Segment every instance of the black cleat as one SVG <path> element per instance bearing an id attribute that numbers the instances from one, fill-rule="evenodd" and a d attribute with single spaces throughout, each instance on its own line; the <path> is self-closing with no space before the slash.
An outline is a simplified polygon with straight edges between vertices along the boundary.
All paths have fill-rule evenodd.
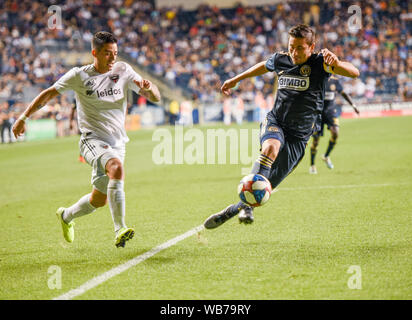
<path id="1" fill-rule="evenodd" d="M 204 227 L 207 229 L 212 229 L 217 227 L 224 223 L 239 213 L 240 212 L 232 207 L 236 206 L 232 204 L 223 210 L 217 213 L 212 215 L 208 218 L 206 220 L 204 223 Z"/>
<path id="2" fill-rule="evenodd" d="M 249 206 L 246 207 L 240 210 L 238 218 L 239 219 L 239 223 L 249 224 L 253 223 L 254 219 L 253 212 L 253 208 Z"/>

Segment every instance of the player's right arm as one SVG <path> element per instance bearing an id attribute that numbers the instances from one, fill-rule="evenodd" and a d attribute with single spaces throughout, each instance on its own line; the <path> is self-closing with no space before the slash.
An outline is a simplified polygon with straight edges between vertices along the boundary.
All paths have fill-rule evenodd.
<path id="1" fill-rule="evenodd" d="M 231 91 L 230 89 L 236 86 L 237 83 L 244 79 L 259 76 L 269 72 L 269 71 L 266 67 L 266 61 L 262 61 L 253 66 L 242 73 L 232 78 L 225 81 L 221 88 L 221 91 L 226 95 L 230 95 Z"/>
<path id="2" fill-rule="evenodd" d="M 59 93 L 54 87 L 50 87 L 39 94 L 30 104 L 26 109 L 20 116 L 14 124 L 12 128 L 13 133 L 16 138 L 24 133 L 26 129 L 25 126 L 25 120 L 46 104 L 51 100 L 56 97 Z"/>
<path id="3" fill-rule="evenodd" d="M 67 90 L 73 90 L 76 88 L 78 72 L 79 68 L 74 67 L 67 72 L 56 82 L 52 86 L 45 90 L 40 93 L 30 104 L 15 123 L 12 129 L 14 134 L 16 138 L 21 135 L 25 132 L 25 120 L 38 110 L 53 98 Z"/>

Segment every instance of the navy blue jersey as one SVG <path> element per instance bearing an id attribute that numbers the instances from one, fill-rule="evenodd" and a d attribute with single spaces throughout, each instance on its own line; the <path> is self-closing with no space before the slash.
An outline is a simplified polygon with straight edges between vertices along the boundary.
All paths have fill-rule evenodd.
<path id="1" fill-rule="evenodd" d="M 336 93 L 340 93 L 344 90 L 338 78 L 334 77 L 330 77 L 326 85 L 325 94 L 325 102 L 324 109 L 326 109 L 334 105 L 334 101 L 336 97 Z"/>
<path id="2" fill-rule="evenodd" d="M 305 63 L 298 65 L 293 64 L 292 60 L 288 53 L 275 53 L 267 60 L 266 65 L 267 70 L 276 72 L 278 76 L 278 87 L 274 106 L 272 110 L 270 111 L 284 131 L 286 135 L 300 139 L 308 139 L 312 133 L 317 119 L 323 109 L 326 83 L 331 74 L 326 72 L 324 68 L 324 62 L 322 54 L 313 53 Z"/>

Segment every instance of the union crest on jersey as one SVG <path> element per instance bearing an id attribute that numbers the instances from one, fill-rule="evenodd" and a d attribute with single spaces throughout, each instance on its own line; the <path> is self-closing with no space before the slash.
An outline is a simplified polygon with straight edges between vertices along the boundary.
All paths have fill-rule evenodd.
<path id="1" fill-rule="evenodd" d="M 303 65 L 300 69 L 300 74 L 303 76 L 309 76 L 311 72 L 311 67 L 308 65 Z"/>
<path id="2" fill-rule="evenodd" d="M 280 132 L 279 128 L 275 126 L 271 126 L 267 128 L 267 131 L 274 132 Z"/>

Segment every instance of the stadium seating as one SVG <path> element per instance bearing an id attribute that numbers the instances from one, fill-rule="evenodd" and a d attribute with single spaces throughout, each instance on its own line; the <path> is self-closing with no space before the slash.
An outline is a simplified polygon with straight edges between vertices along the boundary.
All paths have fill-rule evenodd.
<path id="1" fill-rule="evenodd" d="M 93 4 L 73 1 L 60 1 L 63 29 L 49 29 L 47 10 L 54 1 L 15 1 L 9 0 L 0 2 L 0 48 L 2 52 L 0 62 L 0 102 L 8 100 L 10 112 L 19 113 L 37 92 L 53 83 L 72 66 L 62 56 L 61 52 L 89 50 L 92 33 L 98 30 L 112 31 L 119 38 L 119 50 L 134 63 L 171 85 L 179 87 L 189 95 L 195 94 L 201 103 L 222 103 L 218 89 L 223 81 L 257 62 L 268 58 L 273 52 L 286 49 L 288 28 L 299 21 L 311 24 L 318 33 L 317 48 L 327 47 L 336 51 L 340 58 L 351 61 L 361 70 L 360 81 L 349 80 L 344 83 L 345 91 L 352 95 L 356 101 L 369 102 L 386 100 L 401 101 L 412 98 L 410 77 L 412 68 L 410 53 L 412 44 L 411 23 L 407 0 L 361 2 L 362 16 L 362 27 L 357 33 L 350 33 L 346 26 L 350 15 L 342 8 L 346 6 L 346 1 L 323 2 L 319 4 L 296 1 L 260 7 L 237 7 L 225 9 L 203 5 L 192 11 L 186 11 L 181 7 L 153 8 L 151 2 L 139 1 L 94 1 Z M 248 101 L 259 89 L 265 96 L 273 92 L 273 77 L 259 77 L 252 87 L 249 80 L 242 82 L 239 89 Z M 68 118 L 72 100 L 59 98 L 54 102 L 59 104 L 60 118 Z M 40 113 L 38 118 L 58 113 L 51 107 L 51 111 Z"/>

